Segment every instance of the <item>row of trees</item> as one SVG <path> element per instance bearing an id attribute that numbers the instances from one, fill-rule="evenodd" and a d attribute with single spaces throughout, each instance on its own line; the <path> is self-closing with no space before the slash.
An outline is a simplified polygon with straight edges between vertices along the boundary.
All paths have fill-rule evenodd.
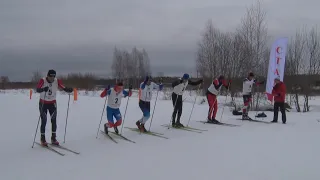
<path id="1" fill-rule="evenodd" d="M 112 71 L 113 77 L 117 79 L 118 80 L 130 82 L 134 84 L 139 84 L 141 80 L 142 79 L 147 75 L 151 75 L 150 70 L 150 60 L 148 54 L 144 48 L 140 52 L 135 46 L 130 53 L 126 50 L 120 50 L 117 48 L 115 48 L 113 56 Z"/>

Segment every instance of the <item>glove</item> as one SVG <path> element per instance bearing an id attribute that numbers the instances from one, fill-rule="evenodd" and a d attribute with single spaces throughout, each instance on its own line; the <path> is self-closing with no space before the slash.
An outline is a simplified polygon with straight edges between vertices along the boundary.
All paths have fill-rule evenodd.
<path id="1" fill-rule="evenodd" d="M 129 88 L 130 92 L 132 89 L 132 85 L 130 83 Z"/>
<path id="2" fill-rule="evenodd" d="M 163 84 L 160 84 L 159 86 L 159 90 L 162 91 L 163 88 Z"/>
<path id="3" fill-rule="evenodd" d="M 41 89 L 43 90 L 41 91 L 48 92 L 49 88 L 50 87 L 45 87 Z"/>
<path id="4" fill-rule="evenodd" d="M 109 85 L 104 89 L 107 91 L 110 89 L 110 85 Z"/>
<path id="5" fill-rule="evenodd" d="M 203 79 L 201 79 L 200 78 L 199 83 L 203 83 Z"/>
<path id="6" fill-rule="evenodd" d="M 64 87 L 64 91 L 68 93 L 69 93 L 73 92 L 73 88 L 66 87 L 65 89 Z"/>

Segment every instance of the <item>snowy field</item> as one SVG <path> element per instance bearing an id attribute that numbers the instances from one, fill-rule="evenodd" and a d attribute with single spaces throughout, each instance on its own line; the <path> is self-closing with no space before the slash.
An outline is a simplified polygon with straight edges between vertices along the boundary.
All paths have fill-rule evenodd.
<path id="1" fill-rule="evenodd" d="M 31 148 L 39 115 L 38 108 L 38 94 L 34 94 L 30 101 L 28 91 L 11 91 L 4 93 L 0 93 L 0 145 L 0 174 L 1 180 L 103 180 L 227 180 L 320 180 L 320 155 L 320 124 L 317 120 L 320 114 L 319 103 L 315 100 L 310 101 L 312 111 L 308 113 L 301 113 L 293 112 L 287 113 L 287 124 L 268 124 L 252 122 L 243 122 L 236 119 L 241 116 L 233 116 L 227 106 L 222 117 L 222 122 L 242 125 L 238 127 L 229 127 L 200 123 L 196 121 L 206 119 L 208 107 L 207 103 L 200 104 L 201 98 L 199 96 L 189 126 L 208 130 L 201 133 L 166 128 L 160 125 L 169 123 L 172 111 L 172 105 L 171 100 L 158 100 L 151 129 L 156 132 L 163 133 L 169 140 L 138 133 L 124 128 L 122 134 L 137 143 L 131 143 L 114 137 L 120 143 L 116 144 L 102 134 L 96 140 L 96 135 L 105 99 L 98 97 L 100 92 L 94 95 L 90 91 L 88 95 L 80 94 L 78 100 L 74 102 L 72 96 L 70 104 L 66 142 L 63 144 L 64 131 L 68 100 L 68 95 L 58 94 L 58 139 L 62 145 L 82 153 L 78 155 L 58 149 L 67 155 L 60 156 L 37 145 Z M 129 99 L 124 127 L 135 127 L 135 121 L 142 116 L 136 95 Z M 193 96 L 187 97 L 183 107 L 182 123 L 187 124 L 192 107 Z M 225 98 L 220 96 L 217 119 L 220 119 Z M 46 131 L 48 142 L 51 134 L 51 124 L 48 120 Z M 128 98 L 122 100 L 121 111 L 123 115 Z M 273 114 L 265 111 L 268 117 L 263 121 L 271 121 Z M 36 142 L 41 138 L 38 130 Z M 104 112 L 103 123 L 107 122 Z M 254 117 L 255 112 L 251 112 L 249 116 Z M 153 109 L 154 100 L 151 104 L 151 113 Z M 278 120 L 281 122 L 281 112 Z M 146 127 L 149 128 L 149 122 Z"/>

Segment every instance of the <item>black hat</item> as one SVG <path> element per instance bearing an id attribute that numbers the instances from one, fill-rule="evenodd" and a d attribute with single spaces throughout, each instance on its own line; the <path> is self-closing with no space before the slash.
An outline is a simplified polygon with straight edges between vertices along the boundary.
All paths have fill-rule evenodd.
<path id="1" fill-rule="evenodd" d="M 249 76 L 254 77 L 254 75 L 251 71 L 249 74 Z"/>
<path id="2" fill-rule="evenodd" d="M 221 80 L 225 79 L 224 78 L 223 74 L 222 76 L 221 74 L 218 79 Z"/>
<path id="3" fill-rule="evenodd" d="M 47 76 L 50 77 L 55 77 L 56 75 L 56 71 L 52 69 L 48 71 Z"/>
<path id="4" fill-rule="evenodd" d="M 118 82 L 117 85 L 118 86 L 123 86 L 123 83 L 122 82 Z"/>

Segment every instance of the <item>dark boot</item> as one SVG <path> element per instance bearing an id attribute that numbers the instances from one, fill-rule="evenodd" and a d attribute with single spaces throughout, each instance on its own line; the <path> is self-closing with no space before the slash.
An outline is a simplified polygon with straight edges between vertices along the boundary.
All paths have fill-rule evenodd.
<path id="1" fill-rule="evenodd" d="M 185 126 L 178 121 L 177 123 L 176 121 L 175 127 L 178 128 L 183 128 Z"/>
<path id="2" fill-rule="evenodd" d="M 141 122 L 138 120 L 136 123 L 137 126 L 140 131 L 142 131 Z"/>
<path id="3" fill-rule="evenodd" d="M 147 132 L 146 128 L 145 128 L 144 124 L 141 123 L 141 126 L 142 132 Z"/>
<path id="4" fill-rule="evenodd" d="M 107 135 L 108 133 L 108 128 L 106 124 L 104 124 L 104 130 Z"/>
<path id="5" fill-rule="evenodd" d="M 59 146 L 59 143 L 56 139 L 56 133 L 52 133 L 51 140 L 51 144 L 58 146 Z"/>
<path id="6" fill-rule="evenodd" d="M 115 126 L 114 129 L 115 133 L 119 134 L 119 132 L 117 126 Z"/>
<path id="7" fill-rule="evenodd" d="M 47 146 L 48 145 L 46 141 L 46 139 L 44 134 L 41 134 L 41 138 L 40 141 L 42 146 Z"/>

